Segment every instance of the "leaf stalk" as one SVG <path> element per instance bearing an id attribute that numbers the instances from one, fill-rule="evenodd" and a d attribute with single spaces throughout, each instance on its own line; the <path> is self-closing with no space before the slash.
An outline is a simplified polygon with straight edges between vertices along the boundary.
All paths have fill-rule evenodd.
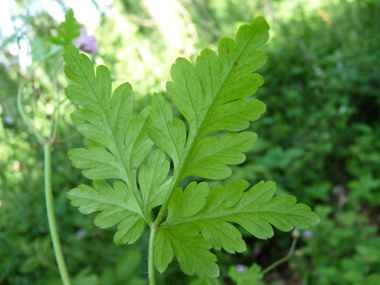
<path id="1" fill-rule="evenodd" d="M 53 246 L 58 267 L 62 280 L 64 285 L 71 285 L 70 280 L 65 261 L 63 255 L 58 233 L 54 211 L 53 197 L 52 188 L 52 177 L 51 156 L 51 152 L 52 142 L 48 140 L 44 145 L 44 169 L 45 191 L 45 195 L 47 211 L 48 220 Z"/>
<path id="2" fill-rule="evenodd" d="M 275 262 L 271 265 L 269 266 L 261 272 L 264 275 L 279 265 L 285 262 L 291 258 L 293 256 L 297 242 L 297 238 L 294 238 L 292 242 L 291 247 L 288 254 L 286 256 L 279 260 Z"/>
<path id="3" fill-rule="evenodd" d="M 17 96 L 17 107 L 22 118 L 26 124 L 36 137 L 41 144 L 43 144 L 45 140 L 43 137 L 37 130 L 30 121 L 26 115 L 22 105 L 22 93 L 26 85 L 30 82 L 31 82 L 31 79 L 28 80 L 21 84 L 21 86 L 18 91 Z"/>
<path id="4" fill-rule="evenodd" d="M 159 223 L 152 223 L 151 227 L 149 243 L 149 247 L 148 264 L 148 271 L 149 285 L 156 285 L 155 275 L 154 258 L 154 248 L 155 236 L 159 226 L 158 227 Z"/>

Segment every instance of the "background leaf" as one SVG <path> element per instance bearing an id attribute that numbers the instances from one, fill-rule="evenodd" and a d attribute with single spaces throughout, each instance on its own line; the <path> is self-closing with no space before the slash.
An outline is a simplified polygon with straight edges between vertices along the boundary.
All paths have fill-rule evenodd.
<path id="1" fill-rule="evenodd" d="M 80 26 L 75 17 L 74 18 L 74 13 L 72 9 L 69 9 L 65 15 L 65 21 L 61 23 L 61 27 L 56 29 L 58 34 L 57 36 L 47 36 L 46 39 L 50 42 L 54 44 L 61 45 L 63 46 L 72 44 L 74 39 L 78 37 L 80 34 Z"/>

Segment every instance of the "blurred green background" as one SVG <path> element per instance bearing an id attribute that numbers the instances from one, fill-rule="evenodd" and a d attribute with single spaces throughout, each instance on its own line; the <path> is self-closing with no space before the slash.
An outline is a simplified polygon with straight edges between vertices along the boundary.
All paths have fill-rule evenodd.
<path id="1" fill-rule="evenodd" d="M 264 276 L 266 284 L 337 284 L 380 285 L 380 0 L 96 0 L 89 1 L 55 0 L 8 0 L 1 3 L 0 11 L 0 284 L 61 284 L 52 249 L 47 221 L 43 188 L 43 149 L 29 132 L 17 111 L 16 96 L 20 86 L 26 79 L 33 79 L 23 94 L 25 110 L 36 128 L 44 135 L 49 135 L 49 125 L 55 104 L 56 93 L 51 79 L 61 58 L 61 51 L 46 40 L 46 36 L 54 34 L 68 9 L 73 8 L 76 18 L 87 31 L 97 39 L 98 52 L 88 54 L 96 64 L 104 64 L 110 68 L 115 85 L 127 81 L 131 83 L 138 99 L 136 112 L 149 104 L 152 92 L 164 92 L 165 82 L 170 79 L 170 66 L 178 55 L 193 60 L 202 49 L 208 47 L 215 49 L 220 37 L 233 37 L 239 25 L 250 22 L 255 16 L 264 15 L 271 27 L 271 38 L 265 48 L 270 60 L 258 72 L 264 75 L 265 83 L 254 96 L 266 103 L 268 110 L 259 121 L 253 123 L 250 128 L 259 135 L 259 140 L 247 156 L 246 162 L 233 168 L 233 175 L 226 181 L 210 181 L 212 186 L 234 180 L 246 179 L 253 184 L 263 180 L 274 180 L 278 185 L 277 194 L 293 194 L 301 202 L 310 205 L 322 218 L 321 223 L 306 233 L 302 231 L 295 257 Z M 103 230 L 92 225 L 95 215 L 83 215 L 70 205 L 64 193 L 81 183 L 90 183 L 72 166 L 66 154 L 70 149 L 93 144 L 79 136 L 68 117 L 75 107 L 65 99 L 63 89 L 68 83 L 60 65 L 56 76 L 61 102 L 58 141 L 63 141 L 53 149 L 53 185 L 56 215 L 64 253 L 73 283 L 86 285 L 147 284 L 147 232 L 135 245 L 115 247 L 112 240 L 115 228 Z M 288 253 L 292 234 L 276 231 L 271 240 L 259 240 L 246 235 L 248 250 L 241 254 L 230 255 L 224 252 L 216 252 L 221 270 L 220 284 L 234 284 L 227 274 L 229 266 L 258 264 L 265 268 Z M 173 261 L 166 272 L 158 277 L 158 284 L 202 284 L 197 279 L 181 273 L 177 261 Z"/>

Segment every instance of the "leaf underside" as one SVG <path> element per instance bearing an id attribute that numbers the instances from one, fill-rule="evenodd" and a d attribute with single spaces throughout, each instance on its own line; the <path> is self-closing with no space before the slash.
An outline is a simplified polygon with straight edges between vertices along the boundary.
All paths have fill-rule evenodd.
<path id="1" fill-rule="evenodd" d="M 257 138 L 257 134 L 245 130 L 266 111 L 266 107 L 261 101 L 250 98 L 264 81 L 261 75 L 253 73 L 265 63 L 267 54 L 259 48 L 267 42 L 269 26 L 261 16 L 239 29 L 235 41 L 228 38 L 220 40 L 217 53 L 208 49 L 202 51 L 194 66 L 184 58 L 177 58 L 171 69 L 172 82 L 167 83 L 167 90 L 172 100 L 187 121 L 188 129 L 182 120 L 174 117 L 169 103 L 159 93 L 152 96 L 152 106 L 142 110 L 138 116 L 132 116 L 134 98 L 132 87 L 126 82 L 113 91 L 109 71 L 105 66 L 98 66 L 95 71 L 90 60 L 73 47 L 65 47 L 64 54 L 66 75 L 74 83 L 66 88 L 67 97 L 82 108 L 72 114 L 72 120 L 80 133 L 104 146 L 73 149 L 68 153 L 74 167 L 83 169 L 83 176 L 93 180 L 93 187 L 82 185 L 66 193 L 72 204 L 85 214 L 99 211 L 94 224 L 102 228 L 118 225 L 118 230 L 114 238 L 116 244 L 134 243 L 141 235 L 147 222 L 150 227 L 153 220 L 151 216 L 152 209 L 169 201 L 166 221 L 162 223 L 155 237 L 154 252 L 154 261 L 157 271 L 164 272 L 175 255 L 184 273 L 201 277 L 217 277 L 219 273 L 215 255 L 209 250 L 224 250 L 230 253 L 241 252 L 247 248 L 236 223 L 258 238 L 265 239 L 273 235 L 273 226 L 284 231 L 290 231 L 294 226 L 303 229 L 318 223 L 320 218 L 304 204 L 297 204 L 293 196 L 273 196 L 276 188 L 274 182 L 261 182 L 250 189 L 247 181 L 236 181 L 211 189 L 206 182 L 190 183 L 184 191 L 177 185 L 187 176 L 194 175 L 209 179 L 225 179 L 231 175 L 230 165 L 242 164 L 245 160 L 244 152 L 252 148 Z M 220 130 L 229 131 L 224 136 L 208 135 Z M 174 172 L 169 176 L 170 164 L 167 155 L 172 159 Z M 118 179 L 112 186 L 103 179 Z M 151 152 L 154 143 L 160 148 Z M 146 164 L 140 165 L 147 156 Z"/>
<path id="2" fill-rule="evenodd" d="M 189 255 L 181 257 L 188 264 L 192 264 L 195 269 L 199 259 L 203 259 L 203 263 L 208 263 L 211 268 L 211 261 L 206 255 L 205 259 L 202 254 L 207 246 L 216 250 L 221 250 L 221 248 L 230 253 L 241 252 L 245 251 L 246 246 L 241 234 L 233 224 L 239 224 L 254 236 L 261 239 L 266 239 L 273 236 L 273 230 L 272 225 L 283 231 L 290 231 L 295 227 L 304 229 L 317 224 L 320 220 L 317 214 L 311 211 L 310 207 L 304 204 L 296 204 L 296 198 L 292 196 L 280 196 L 273 198 L 277 185 L 273 182 L 261 182 L 248 190 L 250 184 L 245 181 L 233 181 L 224 186 L 217 186 L 211 190 L 206 182 L 197 184 L 193 182 L 188 185 L 184 191 L 178 187 L 169 204 L 168 218 L 159 231 L 162 236 L 160 242 L 155 245 L 155 255 L 161 257 L 155 261 L 156 267 L 160 272 L 164 271 L 172 259 L 173 250 L 177 257 L 183 253 L 179 249 L 178 243 L 185 244 L 180 247 L 193 246 L 193 242 L 183 239 L 179 240 L 173 237 L 172 233 L 184 232 L 184 228 L 190 227 L 194 228 L 189 233 L 200 233 L 203 237 L 202 246 L 191 248 L 196 257 Z M 204 271 L 193 269 L 199 277 L 216 277 L 216 271 L 208 270 L 208 275 L 204 275 Z M 165 243 L 165 248 L 159 245 Z"/>

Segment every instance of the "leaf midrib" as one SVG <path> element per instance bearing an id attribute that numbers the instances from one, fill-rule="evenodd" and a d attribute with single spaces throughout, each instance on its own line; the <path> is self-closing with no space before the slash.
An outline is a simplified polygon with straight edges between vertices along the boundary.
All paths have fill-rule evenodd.
<path id="1" fill-rule="evenodd" d="M 114 132 L 108 119 L 107 114 L 97 95 L 97 94 L 93 88 L 91 82 L 86 75 L 86 73 L 82 68 L 81 64 L 78 64 L 78 62 L 75 57 L 73 57 L 77 65 L 80 69 L 83 75 L 85 75 L 84 77 L 92 92 L 95 98 L 103 113 L 107 123 L 112 135 L 112 141 L 117 151 L 117 155 L 118 155 L 117 159 L 122 162 L 123 170 L 124 174 L 125 172 L 126 177 L 125 181 L 132 190 L 141 212 L 141 213 L 144 213 L 144 210 L 141 204 L 141 195 L 140 197 L 139 193 L 136 193 L 135 187 L 132 187 L 130 180 L 129 182 L 129 177 L 126 165 L 125 164 L 123 159 L 121 159 L 121 154 L 118 146 L 116 143 Z M 98 79 L 97 74 L 95 69 L 94 76 L 94 80 Z M 143 218 L 147 221 L 145 215 L 143 214 Z M 110 99 L 111 101 L 112 99 L 112 94 Z"/>
<path id="2" fill-rule="evenodd" d="M 214 213 L 207 213 L 202 216 L 202 215 L 198 216 L 198 218 L 195 214 L 194 217 L 185 218 L 181 221 L 176 221 L 168 225 L 163 224 L 161 227 L 162 229 L 166 228 L 166 229 L 171 227 L 188 224 L 196 222 L 201 222 L 204 220 L 220 219 L 224 221 L 228 221 L 228 217 L 230 217 L 241 214 L 275 214 L 286 215 L 286 216 L 290 215 L 296 217 L 300 217 L 310 219 L 310 217 L 303 216 L 301 213 L 283 212 L 270 211 L 274 209 L 269 209 L 261 211 L 251 211 L 238 209 L 234 209 L 235 211 L 224 214 L 217 216 L 206 216 Z M 213 212 L 215 212 L 223 210 L 224 212 L 229 210 L 227 209 L 216 209 L 218 210 Z M 265 219 L 258 217 L 259 219 L 264 220 L 266 220 Z M 295 205 L 291 205 L 293 206 L 297 205 L 296 203 Z"/>
<path id="3" fill-rule="evenodd" d="M 186 172 L 187 164 L 190 160 L 191 156 L 193 153 L 195 148 L 204 135 L 202 134 L 203 125 L 206 120 L 215 110 L 211 111 L 213 107 L 214 102 L 216 101 L 220 94 L 227 81 L 235 67 L 233 64 L 232 67 L 229 71 L 227 75 L 221 84 L 219 89 L 216 94 L 205 115 L 200 126 L 194 135 L 194 138 L 188 138 L 188 142 L 190 139 L 190 144 L 188 148 L 186 145 L 184 152 L 185 154 L 183 162 L 178 176 L 179 178 L 178 184 L 184 177 L 180 177 Z M 249 44 L 256 35 L 260 28 L 257 28 L 255 33 L 254 33 L 249 41 L 247 41 L 245 46 L 241 49 L 239 54 L 236 58 L 237 62 L 246 49 Z M 223 71 L 223 66 L 220 72 L 221 74 Z M 189 131 L 189 135 L 193 132 Z M 219 61 L 220 59 L 218 54 Z M 264 23 L 264 21 L 260 26 Z M 236 41 L 235 44 L 236 49 Z M 199 136 L 203 135 L 202 137 Z"/>

